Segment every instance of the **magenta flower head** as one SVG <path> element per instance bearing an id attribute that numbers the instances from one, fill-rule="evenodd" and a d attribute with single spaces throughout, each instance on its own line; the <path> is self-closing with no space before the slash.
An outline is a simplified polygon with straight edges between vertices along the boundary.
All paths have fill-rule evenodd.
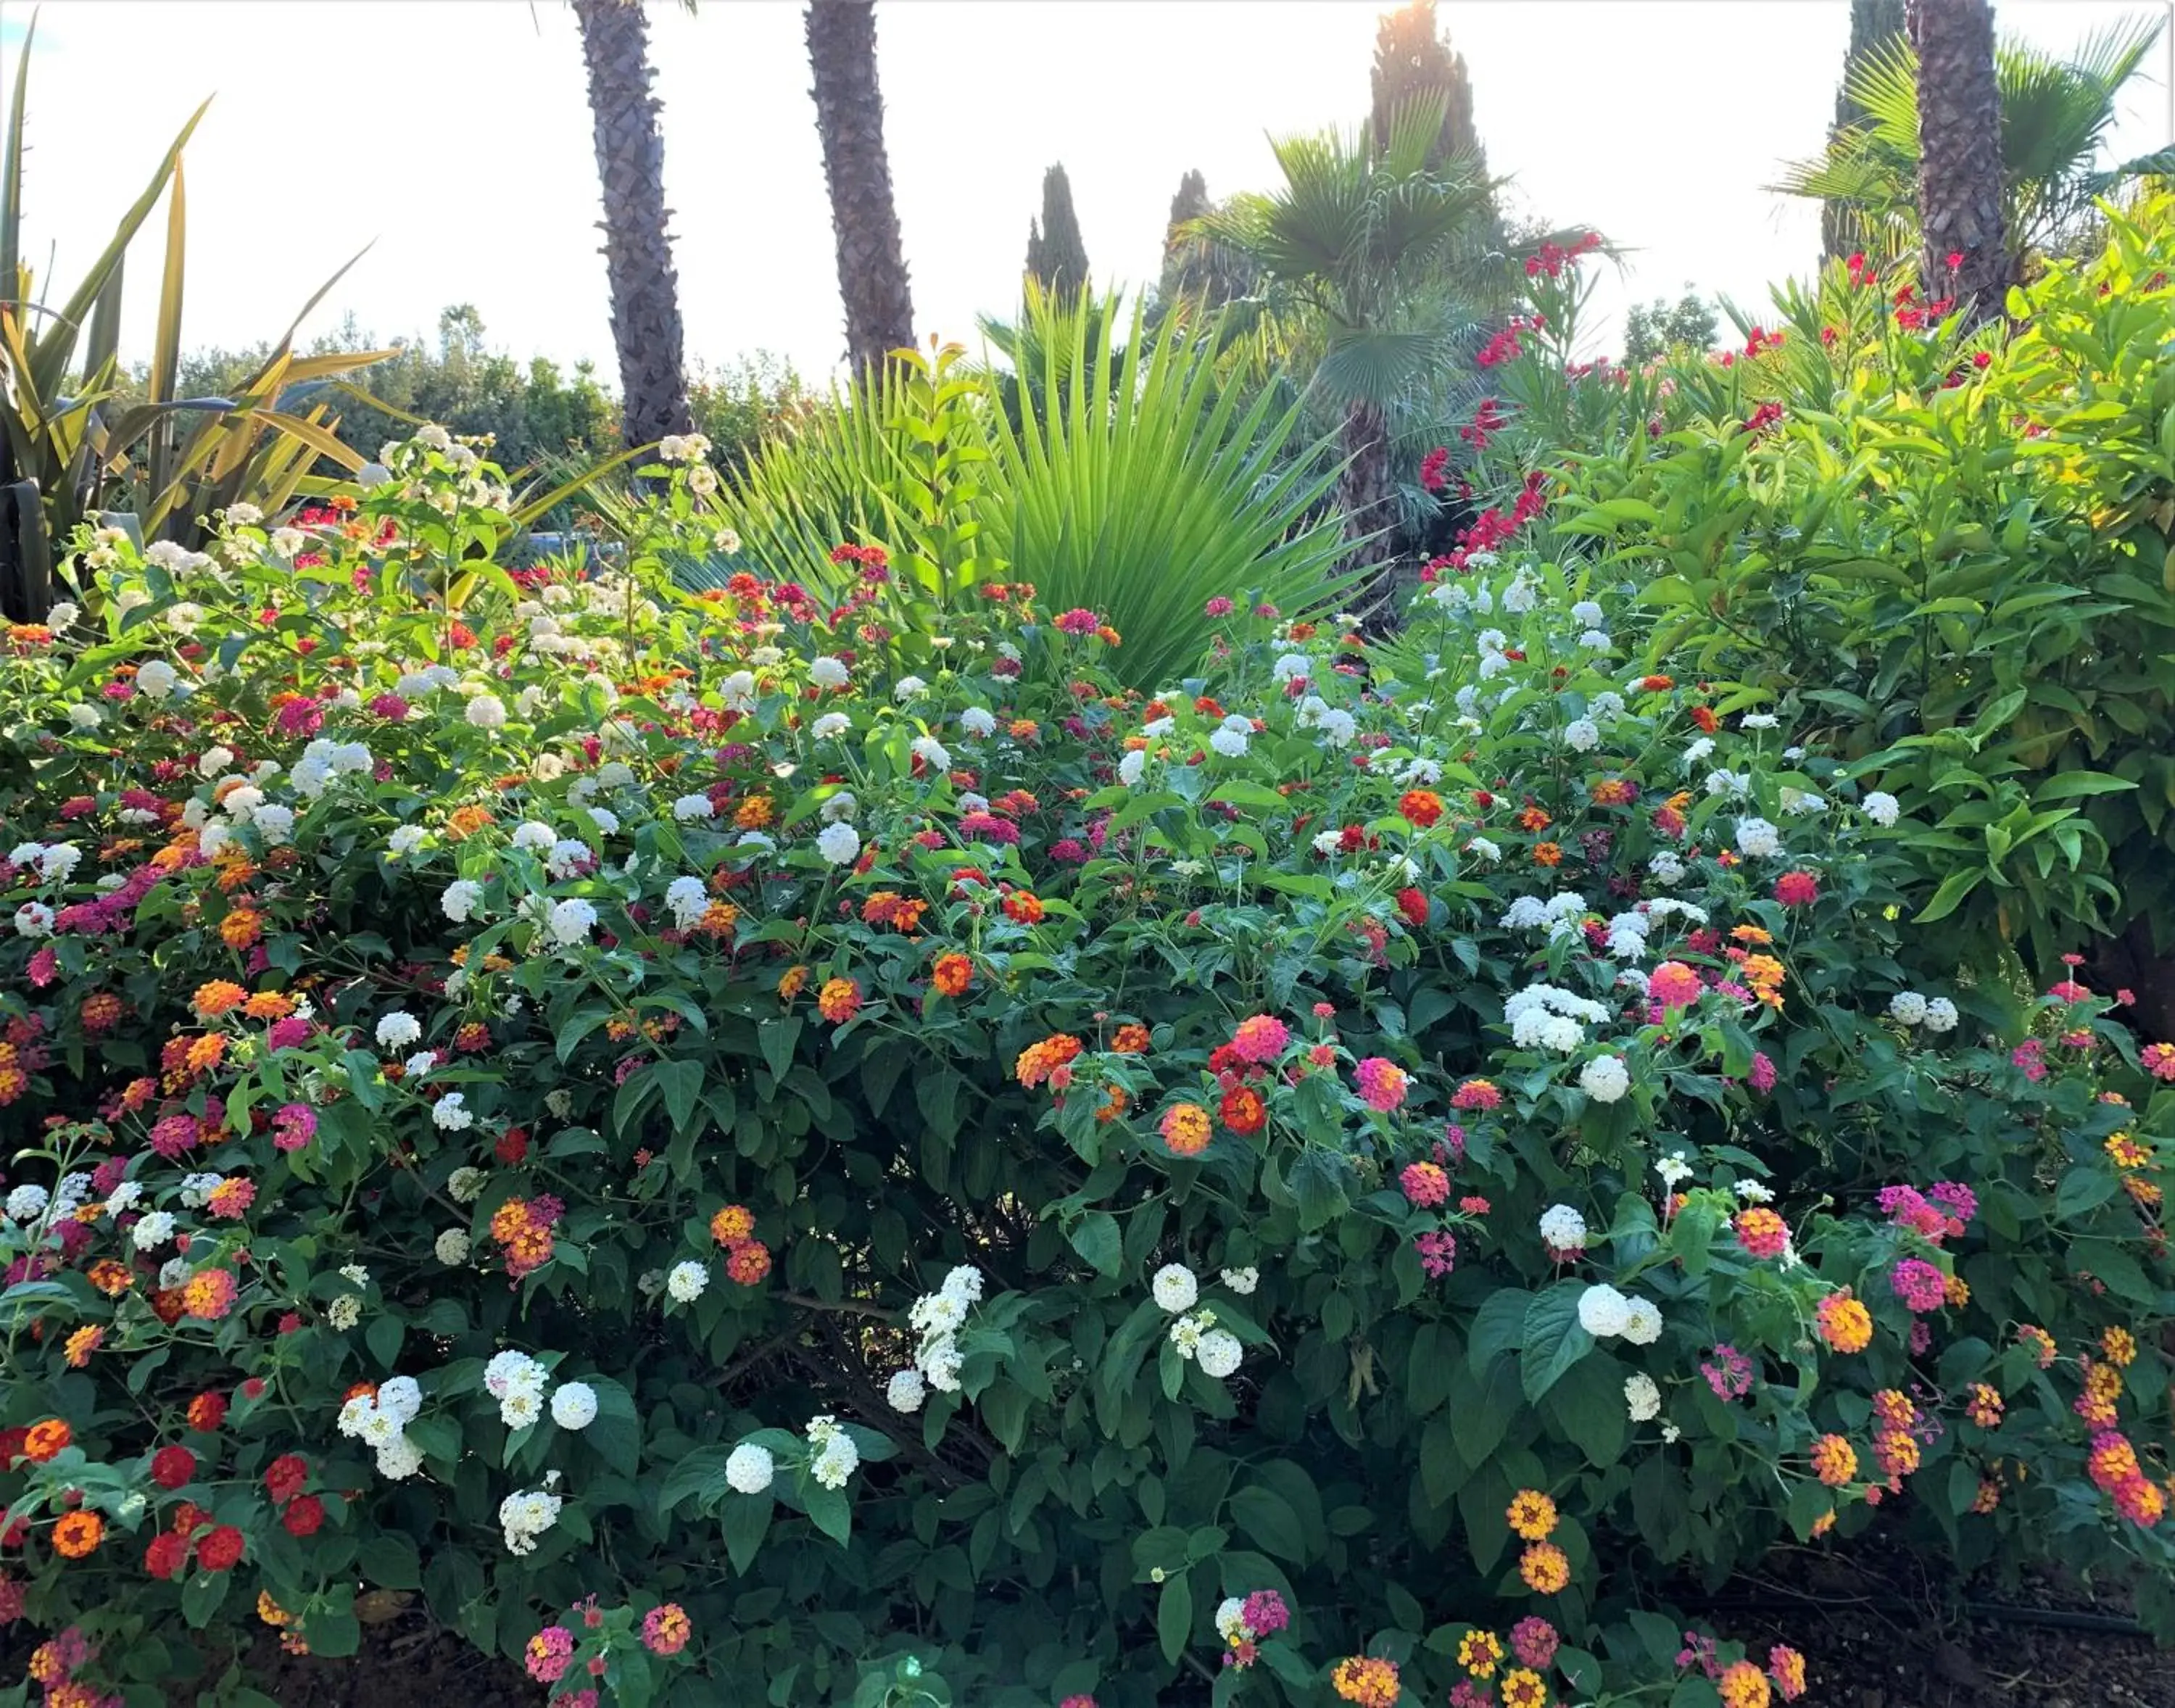
<path id="1" fill-rule="evenodd" d="M 1258 1639 L 1287 1627 L 1290 1621 L 1289 1612 L 1280 1595 L 1273 1590 L 1261 1590 L 1250 1594 L 1245 1601 L 1241 1615 L 1244 1624 Z"/>
<path id="2" fill-rule="evenodd" d="M 574 1636 L 566 1627 L 554 1624 L 545 1628 L 531 1637 L 525 1649 L 524 1661 L 529 1675 L 542 1683 L 555 1683 L 565 1674 L 573 1658 Z"/>

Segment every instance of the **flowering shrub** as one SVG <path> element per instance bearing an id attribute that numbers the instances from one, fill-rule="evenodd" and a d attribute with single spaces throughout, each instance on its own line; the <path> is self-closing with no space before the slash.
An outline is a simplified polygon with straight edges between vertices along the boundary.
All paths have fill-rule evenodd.
<path id="1" fill-rule="evenodd" d="M 1817 288 L 1776 294 L 1785 323 L 1712 359 L 1679 358 L 1641 375 L 1582 373 L 1569 359 L 1578 287 L 1549 279 L 1543 317 L 1563 335 L 1535 346 L 1498 382 L 1522 407 L 1499 477 L 1506 487 L 1533 455 L 1569 463 L 1555 514 L 1557 534 L 1607 574 L 1632 572 L 1658 615 L 1655 653 L 1717 680 L 1717 703 L 1820 720 L 1855 777 L 1897 794 L 1920 823 L 1904 840 L 1929 889 L 1914 914 L 1950 960 L 1989 970 L 2009 944 L 2045 966 L 2089 928 L 2108 981 L 2134 986 L 2151 1027 L 2175 1033 L 2175 682 L 2164 662 L 2175 640 L 2175 487 L 2161 355 L 2175 334 L 2175 202 L 2163 196 L 2108 216 L 2103 248 L 2083 259 L 2050 263 L 2020 301 L 2017 328 L 1965 330 L 1953 305 L 1853 258 L 1832 263 Z"/>
<path id="2" fill-rule="evenodd" d="M 1468 556 L 1387 644 L 1219 599 L 1215 656 L 1158 698 L 1115 688 L 1107 624 L 987 585 L 905 676 L 881 635 L 892 588 L 874 547 L 843 609 L 752 577 L 691 597 L 646 567 L 712 524 L 681 463 L 668 466 L 627 578 L 502 571 L 503 489 L 463 446 L 426 434 L 352 513 L 290 531 L 230 517 L 206 556 L 86 540 L 98 604 L 6 637 L 0 1099 L 20 1144 L 5 1184 L 0 1614 L 45 1629 L 27 1689 L 54 1705 L 145 1690 L 271 1624 L 291 1647 L 351 1652 L 358 1589 L 404 1591 L 578 1707 L 716 1700 L 719 1680 L 763 1678 L 770 1701 L 1419 1701 L 1524 1708 L 1646 1693 L 1744 1708 L 1802 1692 L 1803 1661 L 1683 1628 L 1655 1567 L 1713 1582 L 1776 1543 L 1896 1528 L 1972 1564 L 2060 1557 L 2134 1584 L 2147 1618 L 2169 1627 L 2167 1179 L 2175 1051 L 2143 1052 L 2070 968 L 2020 1004 L 1918 955 L 1913 821 L 1769 714 L 1726 715 L 1694 679 L 1641 672 L 1635 602 L 1551 564 Z"/>

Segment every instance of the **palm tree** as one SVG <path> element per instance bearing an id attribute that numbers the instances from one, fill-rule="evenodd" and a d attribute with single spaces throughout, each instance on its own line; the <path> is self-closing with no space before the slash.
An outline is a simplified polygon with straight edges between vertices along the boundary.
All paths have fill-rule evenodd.
<path id="1" fill-rule="evenodd" d="M 1332 133 L 1277 139 L 1272 145 L 1286 182 L 1269 194 L 1241 194 L 1191 223 L 1185 234 L 1226 244 L 1266 274 L 1266 296 L 1299 311 L 1307 325 L 1287 328 L 1302 341 L 1318 334 L 1320 355 L 1311 386 L 1342 410 L 1340 435 L 1344 465 L 1337 484 L 1350 567 L 1373 571 L 1391 557 L 1394 495 L 1388 412 L 1441 364 L 1467 314 L 1445 312 L 1445 297 L 1483 298 L 1502 259 L 1488 245 L 1494 187 L 1472 161 L 1453 158 L 1432 169 L 1427 162 L 1445 122 L 1440 97 L 1402 105 L 1393 115 L 1386 140 Z"/>
<path id="2" fill-rule="evenodd" d="M 913 309 L 883 133 L 883 110 L 877 75 L 872 0 L 810 0 L 806 14 L 806 38 L 834 231 L 840 289 L 845 306 L 849 361 L 857 374 L 914 342 Z"/>
<path id="3" fill-rule="evenodd" d="M 2175 171 L 2175 149 L 2101 168 L 2096 157 L 2114 122 L 2119 90 L 2141 68 L 2159 33 L 2158 19 L 2119 24 L 2090 38 L 2066 61 L 2012 41 L 1994 50 L 1994 71 L 1999 121 L 2002 225 L 2010 255 L 2025 259 L 2062 247 L 2091 216 L 2093 203 L 2134 177 Z M 1862 117 L 1836 132 L 1825 156 L 1790 165 L 1776 188 L 1787 193 L 1825 198 L 1838 217 L 1841 247 L 1862 249 L 1885 264 L 1912 255 L 1923 247 L 1917 198 L 1920 159 L 1919 56 L 1907 40 L 1897 39 L 1868 52 L 1849 77 L 1846 93 Z M 1928 285 L 1943 276 L 1946 252 L 1965 247 L 1951 241 L 1935 256 Z"/>
<path id="4" fill-rule="evenodd" d="M 613 331 L 621 383 L 623 441 L 631 447 L 692 430 L 683 360 L 684 336 L 664 200 L 658 100 L 652 90 L 646 19 L 638 0 L 572 0 L 581 32 L 604 213 L 602 222 Z"/>
<path id="5" fill-rule="evenodd" d="M 2001 103 L 1996 70 L 1991 9 L 1985 0 L 1908 0 L 1907 34 L 1918 60 L 1919 152 L 1917 196 L 1923 258 L 1919 276 L 1927 295 L 1961 298 L 1967 324 L 1998 315 L 2017 271 L 2004 217 Z"/>

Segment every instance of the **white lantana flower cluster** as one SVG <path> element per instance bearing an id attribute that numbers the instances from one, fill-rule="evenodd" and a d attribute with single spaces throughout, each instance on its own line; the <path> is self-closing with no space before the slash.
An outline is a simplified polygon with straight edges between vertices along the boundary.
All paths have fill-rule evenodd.
<path id="1" fill-rule="evenodd" d="M 909 1413 L 919 1408 L 930 1387 L 942 1392 L 957 1391 L 963 1358 L 956 1340 L 972 1309 L 983 1297 L 984 1277 L 973 1265 L 953 1266 L 938 1290 L 919 1297 L 909 1309 L 909 1324 L 920 1337 L 912 1368 L 896 1373 L 888 1387 L 887 1398 L 895 1409 Z"/>
<path id="2" fill-rule="evenodd" d="M 1581 1326 L 1597 1340 L 1620 1337 L 1635 1346 L 1650 1344 L 1658 1338 L 1663 1325 L 1661 1311 L 1650 1299 L 1628 1297 L 1609 1284 L 1597 1283 L 1588 1288 L 1578 1300 L 1578 1316 Z"/>
<path id="3" fill-rule="evenodd" d="M 498 1512 L 506 1548 L 513 1555 L 524 1556 L 535 1551 L 539 1538 L 555 1525 L 563 1505 L 562 1498 L 548 1490 L 517 1491 L 502 1501 Z"/>
<path id="4" fill-rule="evenodd" d="M 1521 1049 L 1539 1047 L 1568 1055 L 1585 1042 L 1584 1024 L 1601 1024 L 1610 1017 L 1605 1005 L 1543 983 L 1535 983 L 1513 994 L 1505 1005 L 1505 1019 L 1511 1026 L 1513 1046 Z"/>
<path id="5" fill-rule="evenodd" d="M 1944 1033 L 1955 1029 L 1961 1015 L 1954 1002 L 1947 998 L 1928 998 L 1914 990 L 1897 992 L 1890 1000 L 1887 1009 L 1890 1017 L 1906 1027 L 1923 1027 L 1930 1033 Z"/>
<path id="6" fill-rule="evenodd" d="M 375 1395 L 358 1394 L 342 1406 L 338 1420 L 339 1432 L 373 1449 L 380 1474 L 393 1481 L 404 1480 L 420 1469 L 423 1456 L 404 1431 L 420 1410 L 420 1385 L 411 1377 L 396 1375 L 380 1385 Z"/>
<path id="7" fill-rule="evenodd" d="M 849 1434 L 829 1414 L 820 1414 L 809 1419 L 805 1432 L 811 1448 L 808 1474 L 819 1486 L 835 1490 L 843 1488 L 860 1463 L 859 1450 Z"/>

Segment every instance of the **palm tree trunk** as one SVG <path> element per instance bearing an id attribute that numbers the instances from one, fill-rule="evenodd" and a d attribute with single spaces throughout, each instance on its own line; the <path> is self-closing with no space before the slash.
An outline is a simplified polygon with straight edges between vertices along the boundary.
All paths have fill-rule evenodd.
<path id="1" fill-rule="evenodd" d="M 1917 55 L 1920 158 L 1917 192 L 1923 256 L 1921 286 L 1928 297 L 1954 296 L 1972 326 L 2002 313 L 2015 269 L 2004 226 L 2000 100 L 1995 72 L 1992 13 L 1986 0 L 1907 0 L 1907 31 Z"/>
<path id="2" fill-rule="evenodd" d="M 1386 415 L 1380 405 L 1369 399 L 1355 399 L 1348 404 L 1341 430 L 1342 448 L 1347 461 L 1337 482 L 1337 500 L 1344 514 L 1344 537 L 1350 544 L 1343 561 L 1345 569 L 1363 572 L 1362 593 L 1354 595 L 1372 604 L 1387 596 L 1390 590 L 1381 568 L 1391 559 L 1392 486 Z"/>
<path id="3" fill-rule="evenodd" d="M 882 362 L 889 352 L 914 344 L 913 310 L 884 138 L 871 0 L 809 0 L 805 23 L 816 112 L 834 230 L 839 285 L 846 314 L 848 358 L 855 373 Z"/>
<path id="4" fill-rule="evenodd" d="M 684 366 L 684 336 L 664 202 L 659 104 L 652 90 L 646 19 L 638 0 L 572 0 L 582 37 L 604 214 L 602 220 L 613 331 L 622 388 L 622 438 L 630 447 L 692 431 Z"/>

